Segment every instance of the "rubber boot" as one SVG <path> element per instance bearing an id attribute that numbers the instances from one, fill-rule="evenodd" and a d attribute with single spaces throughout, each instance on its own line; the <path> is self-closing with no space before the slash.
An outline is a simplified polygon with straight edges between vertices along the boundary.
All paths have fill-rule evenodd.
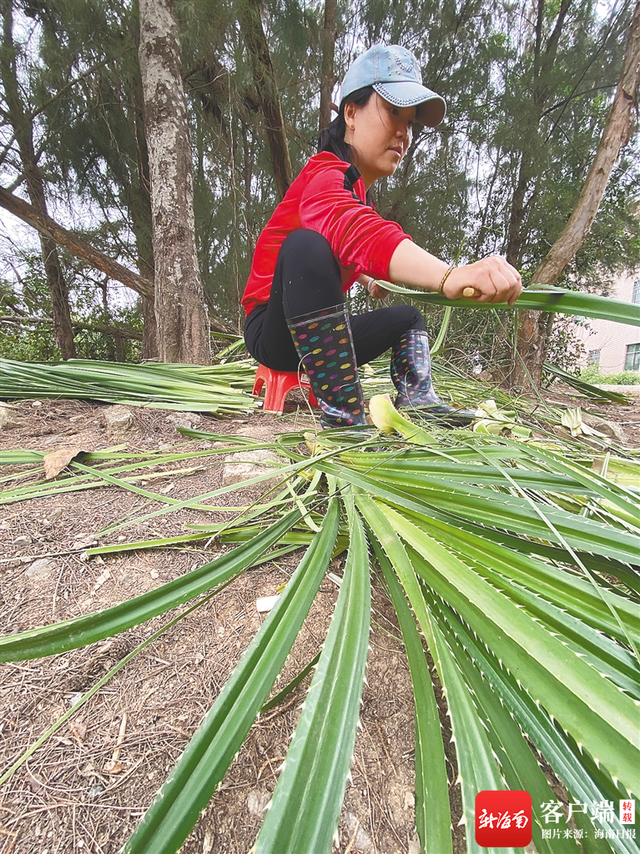
<path id="1" fill-rule="evenodd" d="M 297 352 L 301 360 L 313 391 L 321 409 L 321 425 L 326 428 L 366 425 L 362 387 L 359 380 L 349 318 L 343 303 L 323 310 L 288 319 L 287 323 Z"/>
<path id="2" fill-rule="evenodd" d="M 395 403 L 396 408 L 410 408 L 419 409 L 421 416 L 438 421 L 448 426 L 466 426 L 476 419 L 475 413 L 469 410 L 457 409 L 443 402 L 435 392 L 432 381 L 429 343 L 426 331 L 417 329 L 410 329 L 400 337 L 392 349 L 391 378 L 398 392 Z"/>

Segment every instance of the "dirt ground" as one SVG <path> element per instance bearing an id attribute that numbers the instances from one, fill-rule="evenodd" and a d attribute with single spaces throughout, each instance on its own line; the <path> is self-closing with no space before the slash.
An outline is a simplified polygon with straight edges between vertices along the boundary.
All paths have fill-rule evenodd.
<path id="1" fill-rule="evenodd" d="M 301 551 L 249 571 L 146 648 L 111 679 L 0 788 L 0 854 L 62 854 L 68 852 L 114 854 L 123 846 L 264 619 L 255 606 L 257 598 L 272 595 L 296 568 Z M 145 497 L 107 484 L 102 488 L 3 504 L 0 513 L 0 633 L 4 635 L 88 613 L 145 592 L 211 560 L 218 552 L 204 540 L 179 549 L 168 548 L 86 558 L 85 550 L 105 527 L 148 509 Z M 414 826 L 413 703 L 408 669 L 392 607 L 378 584 L 374 582 L 371 646 L 358 735 L 335 850 L 343 854 L 356 851 L 383 854 L 417 854 L 419 848 Z M 177 432 L 177 425 L 230 434 L 238 433 L 269 441 L 275 433 L 311 426 L 311 419 L 291 406 L 282 419 L 262 412 L 227 420 L 135 408 L 127 428 L 108 426 L 108 406 L 97 403 L 43 400 L 14 403 L 17 426 L 0 431 L 0 449 L 99 450 L 125 444 L 128 453 L 160 448 L 208 449 L 213 443 L 185 438 Z M 117 662 L 166 622 L 165 616 L 91 646 L 47 659 L 2 665 L 0 672 L 0 775 Z M 257 720 L 223 783 L 182 849 L 187 854 L 215 852 L 244 853 L 252 847 L 309 683 L 305 681 L 280 705 Z M 275 689 L 280 688 L 319 652 L 337 596 L 338 586 L 327 576 Z M 184 508 L 98 539 L 102 542 L 126 542 L 184 533 L 184 525 L 228 519 L 229 513 Z M 152 489 L 182 500 L 213 490 L 222 482 L 224 467 L 220 457 L 210 457 L 194 471 L 171 475 L 170 470 L 155 472 Z M 620 425 L 617 440 L 632 448 L 640 447 L 640 396 L 628 405 L 588 405 L 602 421 Z M 258 496 L 240 491 L 225 494 L 225 505 L 241 507 Z M 449 763 L 455 826 L 461 814 L 455 768 Z M 553 404 L 585 406 L 585 401 L 557 391 L 548 396 Z M 457 828 L 456 849 L 461 850 L 464 830 Z M 18 470 L 5 465 L 0 471 L 0 479 Z"/>

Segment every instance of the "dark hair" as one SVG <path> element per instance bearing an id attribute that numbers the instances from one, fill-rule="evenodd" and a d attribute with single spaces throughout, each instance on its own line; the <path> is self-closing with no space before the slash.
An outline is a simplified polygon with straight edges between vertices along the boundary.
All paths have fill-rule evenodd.
<path id="1" fill-rule="evenodd" d="M 329 125 L 320 131 L 318 146 L 318 152 L 329 151 L 344 161 L 353 163 L 353 152 L 351 146 L 345 142 L 346 123 L 344 115 L 345 104 L 353 103 L 359 106 L 365 106 L 374 92 L 372 85 L 356 90 L 350 94 L 341 102 L 338 115 Z"/>

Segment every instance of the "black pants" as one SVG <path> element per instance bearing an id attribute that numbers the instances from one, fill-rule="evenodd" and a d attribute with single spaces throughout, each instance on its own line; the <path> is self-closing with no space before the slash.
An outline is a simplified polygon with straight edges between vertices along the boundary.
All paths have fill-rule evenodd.
<path id="1" fill-rule="evenodd" d="M 279 253 L 268 303 L 253 310 L 247 318 L 244 333 L 247 349 L 256 360 L 272 370 L 293 371 L 298 369 L 299 359 L 287 326 L 287 319 L 344 303 L 340 269 L 329 243 L 320 233 L 311 230 L 301 229 L 291 233 L 285 240 Z M 350 315 L 357 365 L 363 365 L 374 359 L 393 346 L 403 333 L 410 329 L 425 329 L 423 314 L 414 307 L 404 305 L 383 308 L 360 315 Z"/>

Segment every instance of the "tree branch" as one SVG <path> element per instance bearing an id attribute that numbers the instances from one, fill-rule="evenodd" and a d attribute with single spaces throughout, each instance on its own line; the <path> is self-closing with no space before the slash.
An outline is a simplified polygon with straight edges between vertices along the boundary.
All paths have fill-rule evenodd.
<path id="1" fill-rule="evenodd" d="M 76 322 L 72 320 L 71 324 L 74 329 L 82 330 L 95 331 L 108 335 L 120 337 L 135 340 L 142 340 L 142 333 L 137 332 L 128 327 L 111 326 L 107 324 L 99 323 L 90 323 Z M 0 324 L 20 325 L 25 324 L 52 325 L 53 321 L 49 318 L 45 318 L 29 316 L 0 315 Z"/>
<path id="2" fill-rule="evenodd" d="M 39 213 L 34 207 L 5 189 L 0 187 L 0 205 L 14 215 L 82 260 L 143 296 L 153 297 L 154 289 L 153 282 L 128 269 L 113 259 L 96 249 L 83 239 L 56 223 L 51 217 Z"/>

